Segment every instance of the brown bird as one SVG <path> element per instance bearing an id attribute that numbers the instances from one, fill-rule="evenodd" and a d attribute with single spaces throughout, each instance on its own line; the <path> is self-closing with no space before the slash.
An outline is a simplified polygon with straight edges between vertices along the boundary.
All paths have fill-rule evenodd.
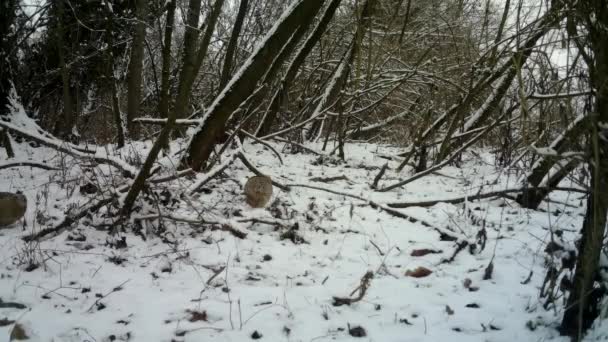
<path id="1" fill-rule="evenodd" d="M 27 208 L 27 198 L 20 192 L 14 193 L 4 192 L 0 192 L 0 227 L 12 225 L 24 216 Z"/>
<path id="2" fill-rule="evenodd" d="M 272 195 L 273 189 L 271 178 L 262 174 L 261 176 L 255 176 L 248 179 L 245 186 L 244 190 L 246 198 L 246 202 L 252 207 L 257 208 L 261 208 L 265 206 L 269 201 Z"/>

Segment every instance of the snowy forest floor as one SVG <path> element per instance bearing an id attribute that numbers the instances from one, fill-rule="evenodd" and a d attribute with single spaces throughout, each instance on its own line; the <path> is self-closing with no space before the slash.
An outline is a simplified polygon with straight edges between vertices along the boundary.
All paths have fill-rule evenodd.
<path id="1" fill-rule="evenodd" d="M 57 172 L 20 167 L 0 171 L 0 191 L 23 191 L 29 199 L 25 232 L 20 224 L 0 231 L 0 300 L 25 305 L 0 309 L 0 341 L 7 340 L 15 320 L 21 324 L 33 340 L 62 342 L 75 341 L 244 341 L 255 339 L 266 341 L 566 341 L 555 329 L 561 320 L 562 300 L 555 309 L 544 310 L 539 294 L 545 275 L 546 248 L 552 230 L 562 230 L 566 241 L 572 241 L 580 228 L 585 208 L 582 193 L 553 192 L 537 211 L 523 209 L 512 200 L 502 198 L 455 204 L 440 203 L 428 208 L 412 207 L 399 211 L 472 242 L 484 226 L 488 237 L 485 248 L 472 253 L 468 247 L 457 253 L 456 241 L 443 241 L 436 229 L 390 215 L 356 199 L 304 187 L 295 187 L 288 193 L 275 188 L 271 204 L 265 209 L 252 209 L 246 205 L 242 189 L 251 172 L 238 160 L 194 196 L 180 196 L 194 181 L 185 178 L 165 184 L 163 211 L 176 217 L 196 218 L 198 213 L 232 225 L 248 234 L 243 240 L 212 225 L 197 226 L 165 219 L 158 235 L 158 220 L 143 220 L 141 234 L 121 233 L 129 247 L 118 249 L 107 245 L 108 235 L 97 221 L 104 212 L 59 235 L 36 243 L 23 243 L 22 236 L 60 222 L 68 209 L 80 207 L 98 195 L 81 194 L 81 186 L 92 180 L 107 177 L 107 168 L 94 168 L 45 148 L 34 149 L 21 145 L 16 146 L 21 157 L 63 168 Z M 441 199 L 517 186 L 518 175 L 496 169 L 490 152 L 466 153 L 460 167 L 448 167 L 396 190 L 383 193 L 371 191 L 370 184 L 385 161 L 380 155 L 394 155 L 400 150 L 383 145 L 347 144 L 345 163 L 311 154 L 283 154 L 284 165 L 264 146 L 247 144 L 244 149 L 254 165 L 284 184 L 304 184 L 354 194 L 381 203 Z M 368 270 L 374 273 L 362 300 L 348 305 L 334 306 L 332 297 L 358 297 L 357 287 Z M 608 337 L 608 329 L 600 323 L 589 333 L 589 340 Z M 417 278 L 405 274 L 422 266 L 432 271 L 429 276 Z M 382 182 L 388 184 L 408 175 L 408 168 L 399 175 L 391 170 Z M 282 223 L 278 226 L 261 223 L 242 222 L 246 217 Z M 494 265 L 490 280 L 482 280 L 491 261 Z M 38 269 L 27 269 L 31 261 L 43 261 Z M 285 232 L 294 232 L 301 238 L 286 238 Z M 324 183 L 317 178 L 339 177 Z M 394 170 L 398 163 L 392 160 L 390 166 Z"/>

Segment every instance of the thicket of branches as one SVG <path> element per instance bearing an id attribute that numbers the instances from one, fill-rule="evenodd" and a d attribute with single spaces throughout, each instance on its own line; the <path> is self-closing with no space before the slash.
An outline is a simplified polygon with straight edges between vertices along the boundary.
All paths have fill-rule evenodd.
<path id="1" fill-rule="evenodd" d="M 604 289 L 599 281 L 599 256 L 603 249 L 608 202 L 608 10 L 604 0 L 558 0 L 530 6 L 529 2 L 505 0 L 500 7 L 493 1 L 333 0 L 256 1 L 186 0 L 72 1 L 68 0 L 29 2 L 10 0 L 0 3 L 0 138 L 9 158 L 15 157 L 12 144 L 19 139 L 53 147 L 71 155 L 118 167 L 127 181 L 112 193 L 120 202 L 115 224 L 127 224 L 137 201 L 156 184 L 203 171 L 211 178 L 236 158 L 248 162 L 239 146 L 245 138 L 263 143 L 273 140 L 289 144 L 292 152 L 332 154 L 345 159 L 344 145 L 351 141 L 392 143 L 402 147 L 401 154 L 387 157 L 400 163 L 396 171 L 385 168 L 371 182 L 373 191 L 391 191 L 458 161 L 463 151 L 484 145 L 494 150 L 498 166 L 520 171 L 524 176 L 515 198 L 524 207 L 536 209 L 544 198 L 566 178 L 587 170 L 579 185 L 588 192 L 587 209 L 575 262 L 561 291 L 569 294 L 561 331 L 579 340 L 595 318 Z M 35 133 L 16 124 L 12 115 L 17 93 L 25 110 L 40 127 Z M 132 142 L 152 138 L 154 142 L 140 164 L 123 158 Z M 158 157 L 164 149 L 175 162 L 177 169 L 159 177 Z M 115 154 L 100 155 L 97 147 L 110 143 Z M 392 183 L 383 181 L 384 175 L 393 172 L 402 180 Z M 565 57 L 563 65 L 556 65 L 552 57 L 558 52 Z M 171 140 L 183 147 L 177 152 L 169 150 Z M 403 213 L 374 203 L 395 216 Z M 112 201 L 105 199 L 92 206 L 104 206 Z"/>

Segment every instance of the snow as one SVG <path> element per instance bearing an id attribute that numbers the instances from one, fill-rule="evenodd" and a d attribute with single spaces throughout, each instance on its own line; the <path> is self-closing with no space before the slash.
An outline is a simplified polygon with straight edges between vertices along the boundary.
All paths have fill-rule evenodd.
<path id="1" fill-rule="evenodd" d="M 21 236 L 59 223 L 69 207 L 81 207 L 94 198 L 78 190 L 82 183 L 111 173 L 106 168 L 90 168 L 46 148 L 15 144 L 17 155 L 69 166 L 62 172 L 17 167 L 0 171 L 0 191 L 22 191 L 29 198 L 25 232 L 19 224 L 0 231 L 0 298 L 5 302 L 25 303 L 27 309 L 0 308 L 0 319 L 17 320 L 38 341 L 247 341 L 256 330 L 264 341 L 351 341 L 347 327 L 362 326 L 366 332 L 365 341 L 534 341 L 543 340 L 568 341 L 556 332 L 562 309 L 544 310 L 538 297 L 544 274 L 544 246 L 554 226 L 564 230 L 571 239 L 580 227 L 584 210 L 579 194 L 554 192 L 539 212 L 523 209 L 508 199 L 490 199 L 457 205 L 441 203 L 428 208 L 395 209 L 469 241 L 474 241 L 483 220 L 489 236 L 486 249 L 473 255 L 466 248 L 450 262 L 441 263 L 455 252 L 455 242 L 441 241 L 435 229 L 392 216 L 367 204 L 371 201 L 378 203 L 406 202 L 455 197 L 518 186 L 517 178 L 494 168 L 492 156 L 484 151 L 465 155 L 462 168 L 448 167 L 390 193 L 371 192 L 369 184 L 386 160 L 377 156 L 398 154 L 398 149 L 382 145 L 347 144 L 345 163 L 326 157 L 324 162 L 309 154 L 285 154 L 282 167 L 264 146 L 245 144 L 242 151 L 255 166 L 283 184 L 303 184 L 364 197 L 367 201 L 298 186 L 286 193 L 275 188 L 270 208 L 253 210 L 245 204 L 242 186 L 251 173 L 236 159 L 222 174 L 205 185 L 206 191 L 187 194 L 200 179 L 183 178 L 161 185 L 177 199 L 186 198 L 164 208 L 170 216 L 194 219 L 205 218 L 245 231 L 248 237 L 240 239 L 224 230 L 164 220 L 164 232 L 155 233 L 159 220 L 143 220 L 145 240 L 131 233 L 124 234 L 129 248 L 119 250 L 106 245 L 107 233 L 99 230 L 105 209 L 58 236 L 36 243 L 23 243 Z M 375 273 L 363 300 L 348 306 L 332 306 L 332 296 L 348 297 L 368 270 Z M 308 243 L 298 244 L 279 238 L 283 231 L 297 226 L 296 232 Z M 434 272 L 426 278 L 405 277 L 405 272 L 423 266 Z M 589 336 L 608 337 L 608 327 L 600 321 Z M 484 270 L 492 258 L 495 266 L 492 280 L 482 280 Z M 345 175 L 347 179 L 326 183 L 312 181 L 313 177 L 329 177 Z M 421 257 L 411 257 L 411 251 L 424 248 L 441 251 Z M 27 273 L 28 259 L 45 260 L 43 266 Z M 274 226 L 247 221 L 252 218 L 284 224 L 278 232 Z M 154 216 L 157 209 L 144 206 L 138 217 Z M 8 336 L 12 325 L 0 327 L 0 336 Z M 398 175 L 388 175 L 384 181 L 393 183 Z M 468 288 L 463 285 L 469 278 L 472 283 Z M 321 144 L 308 146 L 320 150 Z M 523 282 L 533 272 L 529 283 Z"/>

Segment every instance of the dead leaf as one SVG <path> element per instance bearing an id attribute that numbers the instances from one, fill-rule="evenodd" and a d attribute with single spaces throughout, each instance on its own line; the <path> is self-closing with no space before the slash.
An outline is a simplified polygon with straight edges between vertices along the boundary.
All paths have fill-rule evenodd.
<path id="1" fill-rule="evenodd" d="M 433 273 L 432 272 L 432 271 L 424 267 L 419 267 L 414 270 L 410 270 L 406 271 L 405 275 L 408 276 L 412 277 L 419 278 L 425 277 Z"/>
<path id="2" fill-rule="evenodd" d="M 413 249 L 410 255 L 414 257 L 419 257 L 424 256 L 428 254 L 436 254 L 441 253 L 441 251 L 430 249 Z"/>
<path id="3" fill-rule="evenodd" d="M 463 286 L 468 289 L 469 289 L 472 284 L 472 280 L 469 278 L 465 278 L 463 282 Z"/>

